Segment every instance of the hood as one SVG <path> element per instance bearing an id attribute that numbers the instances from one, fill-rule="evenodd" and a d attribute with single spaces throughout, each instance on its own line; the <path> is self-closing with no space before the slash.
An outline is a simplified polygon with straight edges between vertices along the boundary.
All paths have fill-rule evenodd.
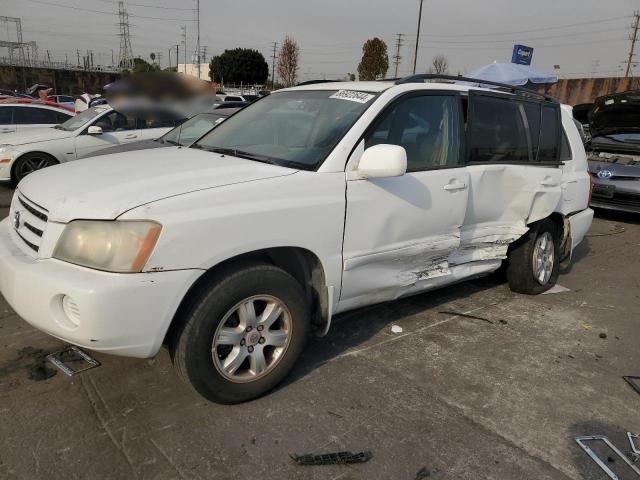
<path id="1" fill-rule="evenodd" d="M 615 134 L 640 132 L 640 91 L 631 91 L 600 97 L 595 100 L 593 108 L 590 113 L 590 130 L 592 137 Z"/>
<path id="2" fill-rule="evenodd" d="M 56 129 L 52 127 L 44 127 L 40 128 L 30 128 L 24 129 L 18 132 L 0 135 L 0 144 L 14 145 L 14 146 L 58 139 L 71 137 L 74 133 L 72 132 Z"/>
<path id="3" fill-rule="evenodd" d="M 47 168 L 29 175 L 18 185 L 18 190 L 29 199 L 49 211 L 49 220 L 65 223 L 74 219 L 114 219 L 130 209 L 162 199 L 200 190 L 294 174 L 298 170 L 188 148 L 172 147 L 149 151 L 143 150 L 76 161 Z"/>

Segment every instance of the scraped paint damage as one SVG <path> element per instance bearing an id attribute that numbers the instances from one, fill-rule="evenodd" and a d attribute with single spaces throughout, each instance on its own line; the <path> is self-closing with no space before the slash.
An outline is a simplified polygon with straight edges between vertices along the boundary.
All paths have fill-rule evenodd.
<path id="1" fill-rule="evenodd" d="M 556 209 L 561 195 L 560 188 L 551 188 L 546 185 L 560 182 L 561 169 L 556 172 L 529 166 L 509 165 L 468 166 L 470 180 L 468 197 L 464 221 L 456 230 L 446 235 L 432 236 L 410 245 L 387 245 L 385 250 L 361 252 L 356 256 L 344 259 L 345 279 L 358 278 L 358 284 L 349 286 L 351 297 L 345 301 L 344 309 L 376 302 L 387 301 L 494 271 L 507 256 L 509 245 L 520 238 L 529 230 L 528 224 L 547 217 Z M 399 222 L 397 217 L 379 223 L 388 225 Z M 354 276 L 348 274 L 359 270 L 360 274 Z"/>

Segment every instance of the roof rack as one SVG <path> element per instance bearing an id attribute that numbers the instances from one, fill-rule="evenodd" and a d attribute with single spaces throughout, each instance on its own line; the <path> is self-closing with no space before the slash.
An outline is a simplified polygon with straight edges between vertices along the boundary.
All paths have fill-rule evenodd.
<path id="1" fill-rule="evenodd" d="M 517 95 L 532 96 L 554 103 L 560 103 L 555 98 L 527 88 L 505 84 L 488 80 L 470 78 L 462 76 L 458 76 L 435 74 L 418 74 L 399 79 L 394 83 L 397 85 L 412 83 L 423 83 L 427 80 L 445 80 L 458 82 L 460 81 L 482 85 L 488 85 L 497 87 Z"/>

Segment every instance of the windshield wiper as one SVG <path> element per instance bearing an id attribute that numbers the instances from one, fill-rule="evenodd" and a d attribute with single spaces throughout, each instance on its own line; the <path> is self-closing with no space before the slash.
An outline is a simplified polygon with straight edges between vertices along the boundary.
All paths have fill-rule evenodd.
<path id="1" fill-rule="evenodd" d="M 52 127 L 52 128 L 60 130 L 66 130 L 60 125 L 56 125 Z"/>
<path id="2" fill-rule="evenodd" d="M 173 140 L 164 139 L 160 139 L 161 143 L 167 143 L 176 146 L 182 146 L 181 144 Z"/>
<path id="3" fill-rule="evenodd" d="M 194 148 L 201 148 L 214 153 L 219 153 L 219 154 L 235 156 L 241 158 L 259 162 L 264 163 L 277 165 L 278 163 L 269 157 L 259 155 L 248 152 L 234 148 L 214 147 L 205 147 L 201 145 L 195 145 Z"/>

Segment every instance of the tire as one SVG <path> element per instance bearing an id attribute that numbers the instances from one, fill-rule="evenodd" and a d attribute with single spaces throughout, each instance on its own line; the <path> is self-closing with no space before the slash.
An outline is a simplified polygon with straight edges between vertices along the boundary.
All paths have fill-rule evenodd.
<path id="1" fill-rule="evenodd" d="M 25 177 L 29 174 L 41 169 L 54 165 L 59 163 L 53 157 L 47 154 L 39 152 L 32 152 L 21 156 L 16 161 L 12 169 L 11 181 L 14 187 Z"/>
<path id="2" fill-rule="evenodd" d="M 541 294 L 555 285 L 559 276 L 560 234 L 558 226 L 552 220 L 546 219 L 532 225 L 527 233 L 510 247 L 507 260 L 506 273 L 508 283 L 510 288 L 513 292 L 532 295 Z M 546 244 L 551 251 L 551 255 L 541 251 Z M 536 268 L 541 266 L 540 261 L 546 265 L 544 269 Z"/>
<path id="3" fill-rule="evenodd" d="M 309 310 L 302 287 L 293 277 L 283 270 L 272 265 L 239 266 L 227 272 L 222 277 L 210 279 L 189 302 L 184 312 L 182 327 L 177 331 L 171 346 L 172 358 L 180 376 L 205 398 L 216 403 L 233 404 L 251 400 L 268 392 L 283 380 L 293 367 L 302 352 L 308 338 L 310 321 Z M 251 311 L 252 307 L 255 313 L 252 320 Z"/>

